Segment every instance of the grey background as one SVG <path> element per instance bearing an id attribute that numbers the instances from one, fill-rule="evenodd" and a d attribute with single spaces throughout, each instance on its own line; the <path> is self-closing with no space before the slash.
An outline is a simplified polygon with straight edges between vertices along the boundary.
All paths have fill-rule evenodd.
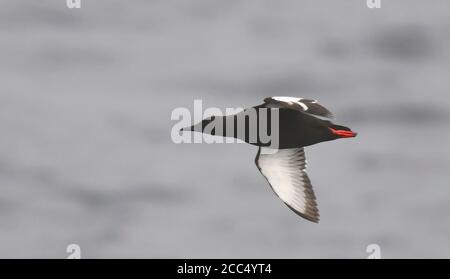
<path id="1" fill-rule="evenodd" d="M 373 242 L 381 245 L 382 257 L 450 257 L 450 203 L 449 174 L 450 152 L 450 96 L 450 1 L 382 0 L 382 9 L 368 10 L 364 0 L 220 1 L 152 1 L 82 0 L 82 9 L 67 9 L 64 0 L 27 1 L 23 0 L 1 0 L 0 9 L 0 257 L 66 257 L 66 245 L 77 242 L 82 248 L 82 257 L 206 257 L 308 258 L 367 257 L 366 246 Z M 293 214 L 273 193 L 254 165 L 255 147 L 242 144 L 173 144 L 170 138 L 172 110 L 177 107 L 193 108 L 193 99 L 203 99 L 204 106 L 229 107 L 257 105 L 265 97 L 274 95 L 300 96 L 317 99 L 335 113 L 338 123 L 350 126 L 359 133 L 358 138 L 315 145 L 307 149 L 309 169 L 321 211 L 321 224 L 312 224 Z"/>

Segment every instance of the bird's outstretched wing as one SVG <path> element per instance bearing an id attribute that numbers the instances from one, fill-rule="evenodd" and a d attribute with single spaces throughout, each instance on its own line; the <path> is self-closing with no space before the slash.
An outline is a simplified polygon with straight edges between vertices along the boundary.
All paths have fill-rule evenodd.
<path id="1" fill-rule="evenodd" d="M 256 165 L 260 171 L 267 180 L 274 191 L 283 202 L 291 209 L 300 216 L 312 222 L 318 223 L 319 219 L 319 213 L 314 192 L 312 188 L 311 182 L 306 172 L 306 162 L 304 148 L 281 149 L 277 150 L 260 147 L 255 160 Z"/>
<path id="2" fill-rule="evenodd" d="M 289 97 L 269 97 L 264 99 L 264 101 L 267 107 L 282 108 L 298 110 L 309 114 L 314 116 L 319 117 L 330 119 L 334 118 L 333 114 L 326 108 L 318 103 L 316 100 L 307 99 L 303 98 Z"/>

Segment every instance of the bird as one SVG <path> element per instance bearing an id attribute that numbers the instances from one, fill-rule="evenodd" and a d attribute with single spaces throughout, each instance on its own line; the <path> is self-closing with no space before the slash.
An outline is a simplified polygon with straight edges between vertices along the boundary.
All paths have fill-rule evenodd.
<path id="1" fill-rule="evenodd" d="M 330 111 L 315 100 L 306 98 L 278 96 L 264 98 L 263 104 L 245 109 L 235 114 L 224 116 L 218 115 L 209 117 L 189 127 L 181 129 L 181 131 L 199 132 L 212 135 L 239 139 L 247 143 L 258 146 L 258 151 L 255 159 L 255 163 L 259 171 L 265 178 L 277 196 L 294 212 L 301 217 L 314 223 L 318 223 L 320 219 L 318 206 L 311 182 L 306 170 L 307 164 L 305 153 L 305 147 L 322 142 L 345 138 L 357 137 L 357 133 L 345 126 L 335 124 L 331 121 L 335 118 Z M 276 146 L 271 145 L 271 142 L 261 140 L 263 127 L 271 134 L 277 132 Z M 250 121 L 251 116 L 256 116 L 257 122 Z M 252 131 L 257 131 L 257 136 L 252 138 Z M 239 132 L 237 127 L 244 127 L 243 131 Z M 230 128 L 227 123 L 235 124 Z M 254 123 L 263 122 L 263 126 Z M 209 126 L 214 124 L 213 129 Z"/>

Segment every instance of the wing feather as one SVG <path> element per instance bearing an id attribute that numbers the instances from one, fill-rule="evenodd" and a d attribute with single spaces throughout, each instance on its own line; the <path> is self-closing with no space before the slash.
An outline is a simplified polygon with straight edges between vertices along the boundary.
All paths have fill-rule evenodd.
<path id="1" fill-rule="evenodd" d="M 272 149 L 260 147 L 257 155 L 255 159 L 255 163 L 260 171 L 267 180 L 274 191 L 277 195 L 289 208 L 302 217 L 310 221 L 318 223 L 319 219 L 319 213 L 314 192 L 309 178 L 306 172 L 306 166 L 307 166 L 304 149 L 300 148 L 284 149 L 276 150 L 276 152 Z"/>

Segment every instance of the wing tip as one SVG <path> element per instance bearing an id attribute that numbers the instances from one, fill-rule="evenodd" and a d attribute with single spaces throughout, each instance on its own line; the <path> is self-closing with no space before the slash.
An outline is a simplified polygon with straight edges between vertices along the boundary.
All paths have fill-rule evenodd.
<path id="1" fill-rule="evenodd" d="M 304 213 L 297 210 L 291 206 L 289 204 L 285 203 L 292 211 L 301 217 L 309 221 L 317 224 L 320 220 L 320 215 L 317 208 L 314 208 L 314 210 L 308 210 L 308 211 Z"/>
<path id="2" fill-rule="evenodd" d="M 328 111 L 328 112 L 325 116 L 326 118 L 331 119 L 335 119 L 335 115 L 332 113 Z"/>

